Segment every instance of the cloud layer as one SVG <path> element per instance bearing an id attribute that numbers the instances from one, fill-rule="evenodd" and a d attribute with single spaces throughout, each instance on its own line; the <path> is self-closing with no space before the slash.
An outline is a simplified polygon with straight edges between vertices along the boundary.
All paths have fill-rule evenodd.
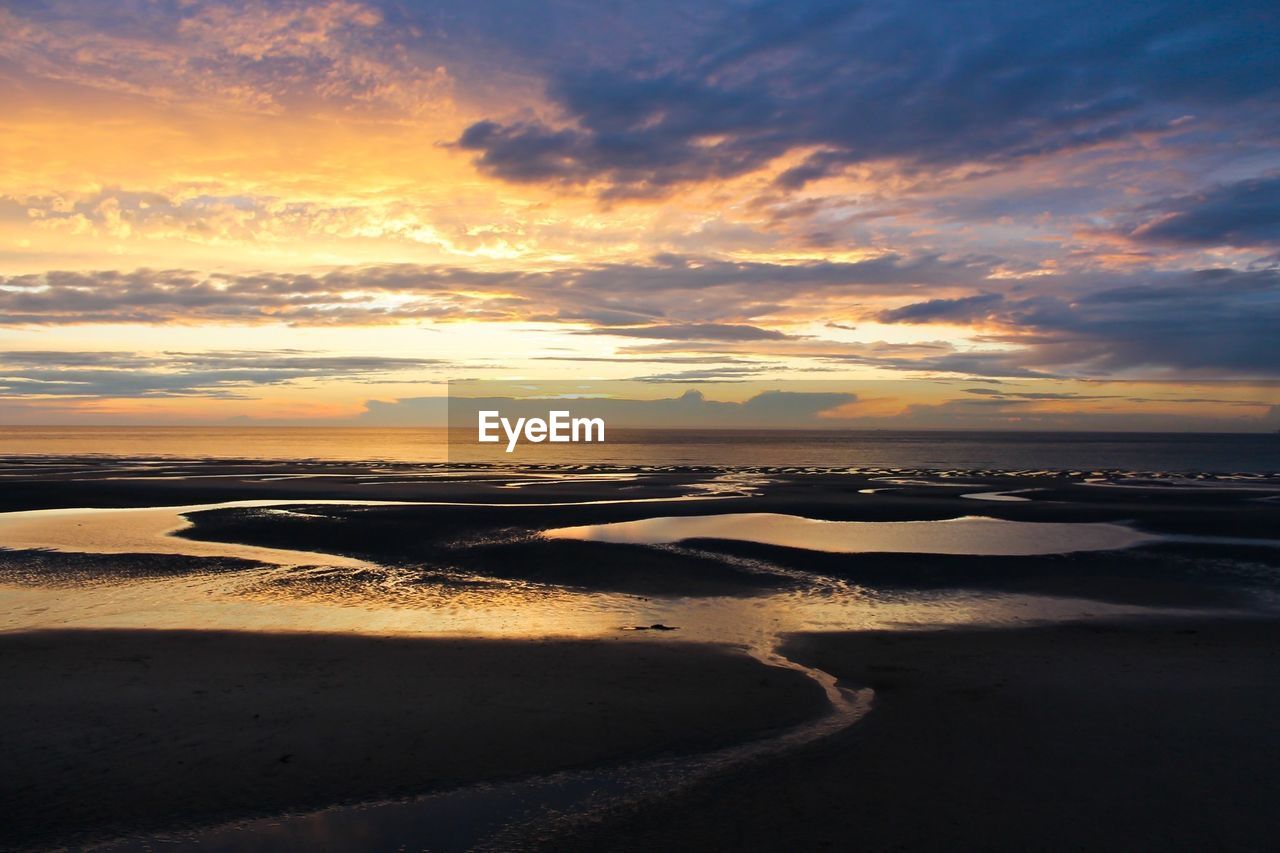
<path id="1" fill-rule="evenodd" d="M 0 8 L 0 352 L 0 396 L 35 407 L 117 400 L 118 411 L 232 410 L 263 416 L 275 406 L 351 410 L 368 388 L 426 374 L 492 370 L 637 377 L 657 382 L 738 382 L 756 377 L 932 374 L 950 377 L 1280 377 L 1274 339 L 1280 312 L 1280 23 L 1273 1 L 1113 0 L 852 3 L 833 0 L 728 3 L 652 0 L 403 4 L 389 0 L 121 2 L 57 1 Z"/>
<path id="2" fill-rule="evenodd" d="M 664 256 L 647 264 L 575 268 L 535 273 L 492 273 L 466 269 L 412 266 L 341 268 L 321 274 L 206 275 L 182 270 L 52 274 L 0 278 L 0 323 L 55 325 L 147 323 L 295 324 L 300 326 L 359 325 L 429 321 L 445 324 L 488 321 L 568 325 L 574 334 L 659 341 L 647 351 L 777 356 L 909 369 L 992 375 L 1032 375 L 1064 371 L 1095 376 L 1144 368 L 1166 371 L 1223 371 L 1232 376 L 1280 375 L 1273 337 L 1280 324 L 1280 270 L 1205 269 L 1194 271 L 1039 277 L 1028 282 L 1001 280 L 982 261 L 890 258 L 843 264 L 820 262 L 797 264 L 729 263 Z M 824 305 L 833 300 L 891 298 L 938 287 L 981 291 L 954 297 L 923 299 L 865 315 L 882 326 L 945 325 L 976 329 L 981 341 L 1001 347 L 990 351 L 900 347 L 894 351 L 769 328 L 772 322 L 794 323 L 798 304 Z M 642 344 L 622 350 L 633 357 L 646 351 Z"/>
<path id="3" fill-rule="evenodd" d="M 1141 2 L 1040 4 L 1010 2 L 857 4 L 814 0 L 781 5 L 767 4 L 727 14 L 720 29 L 695 53 L 617 67 L 567 68 L 550 80 L 549 93 L 564 122 L 483 120 L 470 126 L 457 140 L 483 171 L 514 182 L 601 183 L 606 194 L 648 194 L 688 182 L 727 178 L 756 170 L 789 153 L 804 152 L 803 158 L 776 177 L 781 186 L 793 189 L 854 164 L 893 160 L 918 169 L 969 163 L 996 165 L 1173 131 L 1187 114 L 1205 112 L 1224 123 L 1254 125 L 1250 102 L 1273 106 L 1280 80 L 1280 58 L 1272 48 L 1280 27 L 1268 3 Z"/>
<path id="4" fill-rule="evenodd" d="M 416 371 L 441 364 L 433 359 L 333 356 L 287 350 L 270 352 L 233 351 L 192 353 L 169 352 L 155 353 L 103 351 L 85 352 L 47 351 L 0 351 L 0 398 L 146 398 L 191 397 L 226 399 L 250 399 L 256 388 L 308 381 L 367 381 L 405 371 Z"/>

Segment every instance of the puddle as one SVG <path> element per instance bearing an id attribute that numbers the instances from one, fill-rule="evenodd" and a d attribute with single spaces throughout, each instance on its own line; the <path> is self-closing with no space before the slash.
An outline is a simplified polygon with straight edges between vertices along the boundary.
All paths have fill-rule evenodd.
<path id="1" fill-rule="evenodd" d="M 1002 502 L 1030 502 L 1029 498 L 1021 497 L 1022 494 L 1044 490 L 1037 488 L 1027 488 L 1014 490 L 967 493 L 959 496 L 964 499 L 979 500 Z"/>
<path id="2" fill-rule="evenodd" d="M 0 549 L 52 551 L 93 554 L 162 554 L 211 558 L 235 558 L 282 566 L 318 565 L 364 569 L 374 565 L 358 559 L 314 552 L 189 539 L 176 535 L 194 526 L 187 516 L 195 513 L 228 509 L 268 509 L 301 506 L 338 506 L 361 507 L 430 506 L 525 507 L 528 503 L 311 499 L 262 499 L 161 507 L 47 509 L 0 513 Z M 725 500 L 746 496 L 744 491 L 676 496 L 541 503 L 537 506 L 573 506 Z"/>
<path id="3" fill-rule="evenodd" d="M 542 533 L 546 538 L 654 545 L 672 544 L 693 539 L 723 539 L 833 553 L 915 553 L 990 556 L 1025 556 L 1120 549 L 1162 540 L 1120 524 L 1091 523 L 1020 522 L 974 516 L 946 520 L 886 522 L 828 521 L 775 513 L 740 513 L 705 516 L 652 518 L 643 520 L 552 529 Z"/>
<path id="4" fill-rule="evenodd" d="M 206 510 L 238 508 L 260 508 L 299 504 L 350 504 L 346 501 L 254 501 L 250 500 L 188 506 L 96 509 L 84 508 L 23 511 L 0 514 L 0 547 L 11 549 L 39 549 L 73 553 L 104 554 L 146 553 L 212 558 L 233 558 L 275 565 L 320 565 L 349 568 L 365 568 L 371 565 L 362 560 L 336 555 L 223 542 L 186 539 L 176 534 L 193 526 L 185 515 Z"/>

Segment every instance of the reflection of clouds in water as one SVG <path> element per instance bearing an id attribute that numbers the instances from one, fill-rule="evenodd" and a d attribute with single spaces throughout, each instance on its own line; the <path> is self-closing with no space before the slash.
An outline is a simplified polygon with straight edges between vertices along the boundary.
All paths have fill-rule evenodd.
<path id="1" fill-rule="evenodd" d="M 735 513 L 716 515 L 668 517 L 560 528 L 542 532 L 546 538 L 655 545 L 698 539 L 725 539 L 832 553 L 898 553 L 1031 556 L 1126 548 L 1160 539 L 1119 524 L 1071 522 L 1024 522 L 972 516 L 934 521 L 827 521 L 774 513 Z"/>
<path id="2" fill-rule="evenodd" d="M 1032 499 L 1019 496 L 1022 494 L 1042 491 L 1044 489 L 1028 488 L 1015 490 L 1001 491 L 968 493 L 959 495 L 962 499 L 980 500 L 1000 502 L 1028 502 Z"/>
<path id="3" fill-rule="evenodd" d="M 981 593 L 872 591 L 848 582 L 741 557 L 728 557 L 682 546 L 662 546 L 669 550 L 729 561 L 738 570 L 786 575 L 794 585 L 754 596 L 649 598 L 618 593 L 595 592 L 459 572 L 445 566 L 394 567 L 306 552 L 275 551 L 271 556 L 288 558 L 282 564 L 231 572 L 205 571 L 170 577 L 120 577 L 89 585 L 38 586 L 38 579 L 6 587 L 0 626 L 12 630 L 54 627 L 133 627 L 465 635 L 522 638 L 554 636 L 605 637 L 625 626 L 660 623 L 679 627 L 678 640 L 732 643 L 764 654 L 773 648 L 779 635 L 791 631 L 838 630 L 1070 619 L 1148 611 L 1138 608 L 1033 596 Z M 252 546 L 181 539 L 164 534 L 191 507 L 133 510 L 65 510 L 0 515 L 0 535 L 16 516 L 37 516 L 37 532 L 57 532 L 62 544 L 89 544 L 97 537 L 116 535 L 115 541 L 97 546 L 126 548 L 132 537 L 163 537 L 206 558 L 230 552 L 244 557 L 256 551 Z M 287 502 L 243 501 L 231 505 L 268 512 L 306 513 L 305 504 L 346 505 L 344 501 Z M 736 518 L 758 530 L 761 523 L 748 513 Z M 956 521 L 922 523 L 955 529 Z M 685 522 L 706 522 L 708 517 L 686 517 Z"/>
<path id="4" fill-rule="evenodd" d="M 208 511 L 243 509 L 301 514 L 295 507 L 320 506 L 359 507 L 388 507 L 405 506 L 432 507 L 526 508 L 536 504 L 469 501 L 405 501 L 326 499 L 260 499 L 166 507 L 78 508 L 34 510 L 0 513 L 0 549 L 39 549 L 88 554 L 168 554 L 193 557 L 234 558 L 285 566 L 323 565 L 365 568 L 373 564 L 353 558 L 300 550 L 292 550 L 186 538 L 174 535 L 193 527 L 187 516 Z M 715 500 L 741 496 L 737 493 L 711 494 L 577 501 L 539 502 L 535 506 L 560 507 Z"/>
<path id="5" fill-rule="evenodd" d="M 188 506 L 96 509 L 77 508 L 0 513 L 0 547 L 15 549 L 38 549 L 87 554 L 166 554 L 195 557 L 232 558 L 279 565 L 314 565 L 319 563 L 356 568 L 370 565 L 364 561 L 342 556 L 231 543 L 188 539 L 174 535 L 193 526 L 186 515 L 213 509 L 247 509 L 306 503 L 348 503 L 328 501 L 254 501 L 250 500 Z"/>
<path id="6" fill-rule="evenodd" d="M 830 469 L 754 470 L 687 472 L 677 478 L 660 469 L 637 471 L 492 469 L 465 473 L 466 481 L 501 486 L 633 483 L 678 491 L 675 496 L 529 502 L 494 501 L 250 500 L 176 507 L 46 510 L 0 514 L 0 547 L 54 549 L 71 553 L 187 555 L 192 560 L 250 559 L 266 564 L 230 573 L 210 570 L 162 577 L 118 572 L 92 582 L 43 587 L 34 572 L 5 587 L 0 622 L 7 630 L 58 626 L 312 630 L 416 634 L 460 634 L 502 637 L 607 636 L 625 626 L 660 623 L 680 627 L 677 639 L 734 643 L 758 650 L 771 648 L 778 634 L 790 631 L 835 630 L 1071 619 L 1150 611 L 1086 601 L 984 593 L 871 591 L 841 580 L 674 544 L 662 548 L 730 563 L 736 570 L 786 575 L 789 587 L 746 597 L 647 598 L 473 575 L 445 566 L 389 567 L 347 557 L 182 538 L 171 534 L 190 525 L 184 515 L 210 510 L 235 509 L 302 517 L 323 516 L 323 506 L 465 506 L 488 507 L 579 506 L 727 500 L 764 492 L 773 483 L 802 482 L 807 473 L 825 473 Z M 1134 544 L 1143 534 L 1118 525 L 1030 523 L 983 519 L 913 522 L 823 522 L 796 518 L 799 540 L 782 543 L 807 548 L 821 547 L 814 530 L 858 530 L 863 551 L 867 532 L 910 531 L 907 550 L 953 553 L 1040 553 Z M 360 473 L 248 465 L 238 474 L 190 463 L 96 466 L 96 473 L 128 476 L 143 471 L 158 477 L 214 475 L 251 480 L 340 476 L 359 485 L 461 476 L 443 469 L 364 468 Z M 768 514 L 647 519 L 615 525 L 740 525 L 751 535 L 718 534 L 740 539 L 769 532 Z M 978 489 L 971 472 L 868 469 L 866 473 L 893 484 L 864 491 L 892 490 L 964 476 L 970 482 L 945 484 Z M 1014 550 L 984 551 L 981 546 L 994 541 Z M 875 550 L 903 550 L 903 544 L 884 541 Z M 82 471 L 86 466 L 62 466 L 57 472 Z M 1242 476 L 1232 482 L 1258 486 Z M 91 574 L 93 557 L 81 563 Z"/>

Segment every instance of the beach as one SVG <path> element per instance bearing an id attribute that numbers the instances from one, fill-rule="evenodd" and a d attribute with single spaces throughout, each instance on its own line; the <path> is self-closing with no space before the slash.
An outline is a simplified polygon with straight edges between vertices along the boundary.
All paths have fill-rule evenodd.
<path id="1" fill-rule="evenodd" d="M 312 634 L 128 631 L 47 631 L 0 635 L 1 727 L 4 732 L 3 789 L 6 806 L 0 846 L 33 847 L 98 840 L 147 831 L 173 832 L 225 821 L 440 790 L 482 781 L 493 782 L 668 753 L 700 752 L 794 726 L 827 710 L 823 691 L 800 673 L 770 667 L 723 649 L 655 640 L 539 641 L 432 640 Z"/>
<path id="2" fill-rule="evenodd" d="M 1280 851 L 1280 45 L 1280 0 L 1008 2 L 301 0 L 0 1 L 0 850 L 117 853 L 808 853 L 825 850 L 912 853 L 1257 853 Z"/>
<path id="3" fill-rule="evenodd" d="M 1031 850 L 1264 850 L 1280 832 L 1272 795 L 1280 784 L 1280 625 L 1274 621 L 1142 621 L 1022 629 L 804 634 L 788 638 L 787 654 L 837 675 L 844 684 L 874 687 L 877 708 L 855 727 L 769 763 L 737 770 L 664 801 L 604 815 L 547 843 L 546 850 Z"/>
<path id="4" fill-rule="evenodd" d="M 95 843 L 110 849 L 276 850 L 306 845 L 444 850 L 839 849 L 1258 849 L 1277 829 L 1265 794 L 1280 782 L 1275 724 L 1280 666 L 1278 479 L 1258 473 L 576 466 L 509 469 L 362 462 L 77 458 L 8 461 L 0 507 L 0 722 L 6 820 L 0 845 L 20 850 Z"/>

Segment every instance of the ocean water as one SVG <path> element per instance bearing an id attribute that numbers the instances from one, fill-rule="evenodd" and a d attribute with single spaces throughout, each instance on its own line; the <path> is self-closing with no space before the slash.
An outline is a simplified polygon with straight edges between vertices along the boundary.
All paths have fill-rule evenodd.
<path id="1" fill-rule="evenodd" d="M 1001 432 L 706 430 L 612 430 L 603 444 L 522 445 L 513 455 L 474 444 L 474 434 L 437 428 L 136 427 L 0 427 L 0 457 L 105 456 L 138 459 L 195 459 L 312 460 L 416 464 L 475 462 L 571 465 L 886 468 L 949 470 L 1008 470 L 1260 473 L 1280 473 L 1280 434 L 1110 433 Z"/>

